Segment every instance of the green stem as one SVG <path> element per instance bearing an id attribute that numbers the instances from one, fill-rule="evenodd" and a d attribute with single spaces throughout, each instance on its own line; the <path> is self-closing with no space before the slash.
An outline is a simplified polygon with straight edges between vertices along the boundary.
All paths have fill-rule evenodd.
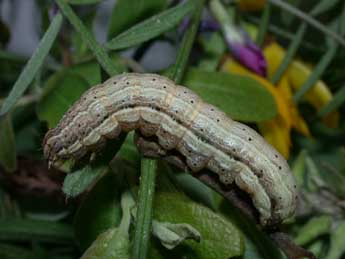
<path id="1" fill-rule="evenodd" d="M 337 52 L 337 45 L 334 43 L 328 50 L 321 59 L 320 61 L 314 69 L 312 74 L 309 76 L 307 80 L 303 85 L 295 94 L 293 98 L 295 102 L 299 102 L 301 100 L 305 93 L 309 91 L 319 79 L 323 73 L 334 57 Z"/>
<path id="2" fill-rule="evenodd" d="M 261 18 L 259 29 L 256 39 L 256 42 L 258 46 L 262 47 L 264 43 L 266 33 L 267 33 L 268 28 L 270 19 L 271 11 L 271 4 L 269 3 L 267 3 L 265 7 L 264 11 Z"/>
<path id="3" fill-rule="evenodd" d="M 152 223 L 152 211 L 154 196 L 155 181 L 157 162 L 151 159 L 143 158 L 141 162 L 141 176 L 138 199 L 137 220 L 132 251 L 132 259 L 146 259 L 149 246 Z M 194 0 L 196 7 L 191 22 L 190 26 L 183 37 L 176 60 L 176 64 L 170 76 L 176 83 L 180 83 L 183 77 L 184 72 L 187 66 L 190 53 L 196 36 L 205 0 Z"/>
<path id="4" fill-rule="evenodd" d="M 141 258 L 146 258 L 147 252 L 149 247 L 149 243 L 152 223 L 152 210 L 154 197 L 155 185 L 155 180 L 157 164 L 155 160 L 143 158 L 141 162 L 141 175 L 139 192 L 138 197 L 138 202 L 137 219 L 135 232 L 134 241 L 132 252 L 132 258 L 138 259 Z"/>
<path id="5" fill-rule="evenodd" d="M 326 35 L 332 38 L 334 41 L 343 46 L 345 46 L 345 41 L 342 37 L 342 36 L 329 29 L 324 25 L 315 19 L 311 16 L 305 13 L 293 6 L 281 0 L 269 0 L 270 3 L 275 5 L 279 7 L 283 10 L 292 14 L 304 21 L 313 27 L 322 32 Z"/>
<path id="6" fill-rule="evenodd" d="M 301 43 L 307 27 L 307 23 L 302 23 L 298 29 L 298 30 L 295 37 L 291 43 L 285 55 L 283 60 L 276 71 L 271 80 L 272 84 L 274 84 L 278 83 L 284 73 L 285 72 L 296 53 Z"/>
<path id="7" fill-rule="evenodd" d="M 177 56 L 176 60 L 176 64 L 172 72 L 169 77 L 177 83 L 180 83 L 182 79 L 188 63 L 189 57 L 198 29 L 199 25 L 205 0 L 193 0 L 196 6 L 192 17 L 190 26 L 184 35 Z"/>
<path id="8" fill-rule="evenodd" d="M 103 47 L 98 43 L 93 35 L 75 13 L 71 7 L 67 4 L 65 0 L 55 0 L 64 16 L 67 18 L 74 28 L 80 35 L 81 37 L 93 53 L 102 67 L 107 73 L 108 75 L 113 76 L 123 71 L 118 65 L 114 63 L 108 55 Z"/>

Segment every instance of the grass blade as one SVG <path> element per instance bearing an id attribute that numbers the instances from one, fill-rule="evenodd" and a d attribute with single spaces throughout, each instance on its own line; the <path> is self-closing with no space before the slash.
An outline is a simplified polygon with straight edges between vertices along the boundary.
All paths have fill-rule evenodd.
<path id="1" fill-rule="evenodd" d="M 318 115 L 318 117 L 323 117 L 334 111 L 339 107 L 345 102 L 345 86 L 344 86 L 339 90 L 338 90 L 330 102 L 319 110 Z"/>
<path id="2" fill-rule="evenodd" d="M 6 116 L 0 118 L 0 148 L 1 146 L 0 153 L 0 165 L 8 172 L 12 172 L 16 170 L 17 166 L 16 156 L 15 139 L 12 122 L 10 115 L 11 114 L 7 114 Z"/>
<path id="3" fill-rule="evenodd" d="M 108 26 L 107 39 L 111 39 L 115 37 L 129 28 L 142 21 L 156 14 L 165 9 L 167 2 L 166 0 L 130 0 L 132 1 L 124 0 L 116 0 L 115 6 L 113 8 Z M 135 6 L 135 8 L 132 7 Z"/>
<path id="4" fill-rule="evenodd" d="M 303 85 L 295 94 L 293 98 L 295 102 L 299 102 L 303 96 L 307 91 L 311 89 L 319 79 L 323 73 L 334 57 L 337 52 L 337 47 L 335 44 L 331 44 L 334 45 L 328 49 L 328 50 L 323 56 L 320 61 L 314 69 L 313 73 L 310 76 Z"/>
<path id="5" fill-rule="evenodd" d="M 319 22 L 309 15 L 289 4 L 284 1 L 280 0 L 269 0 L 271 3 L 292 14 L 298 17 L 326 35 L 334 39 L 335 41 L 343 46 L 345 46 L 345 41 L 341 36 L 334 32 L 330 30 L 324 25 Z"/>
<path id="6" fill-rule="evenodd" d="M 193 9 L 192 1 L 187 1 L 152 17 L 134 26 L 128 30 L 122 33 L 110 41 L 106 44 L 106 48 L 113 50 L 117 50 L 126 48 L 134 46 L 138 44 L 149 40 L 171 29 L 177 25 L 182 19 L 186 15 Z"/>
<path id="7" fill-rule="evenodd" d="M 59 12 L 54 18 L 35 51 L 22 71 L 20 75 L 14 85 L 10 93 L 4 102 L 1 108 L 0 112 L 0 116 L 2 116 L 11 110 L 11 109 L 23 94 L 29 85 L 32 81 L 36 73 L 39 69 L 43 63 L 51 48 L 60 30 L 62 24 L 63 18 Z"/>
<path id="8" fill-rule="evenodd" d="M 99 3 L 103 0 L 68 0 L 68 3 L 75 5 L 79 5 L 94 4 Z"/>
<path id="9" fill-rule="evenodd" d="M 300 26 L 289 47 L 284 58 L 279 67 L 273 76 L 271 82 L 274 84 L 278 83 L 291 61 L 294 57 L 297 52 L 300 45 L 301 45 L 302 41 L 303 38 L 307 28 L 307 25 L 304 21 Z M 326 0 L 322 0 L 324 1 L 320 1 L 311 11 L 310 13 L 313 17 L 314 16 L 318 15 L 326 11 L 335 4 L 338 0 L 331 0 L 333 1 Z"/>
<path id="10" fill-rule="evenodd" d="M 262 47 L 264 42 L 265 37 L 268 27 L 270 19 L 271 11 L 271 4 L 267 2 L 263 13 L 261 19 L 257 36 L 256 38 L 256 42 L 258 46 Z"/>
<path id="11" fill-rule="evenodd" d="M 137 221 L 132 251 L 132 258 L 137 259 L 145 259 L 147 255 L 147 251 L 149 246 L 150 234 L 152 222 L 152 207 L 155 182 L 156 168 L 156 161 L 151 159 L 144 158 L 141 162 L 142 168 L 142 175 L 140 183 L 139 197 L 137 215 Z M 187 65 L 190 52 L 195 39 L 196 34 L 199 24 L 204 4 L 204 0 L 192 0 L 195 5 L 194 12 L 190 27 L 187 30 L 182 41 L 177 57 L 176 64 L 170 76 L 176 83 L 180 83 Z"/>
<path id="12" fill-rule="evenodd" d="M 87 45 L 91 50 L 104 70 L 111 76 L 115 75 L 123 71 L 120 66 L 113 62 L 101 45 L 97 42 L 95 38 L 92 34 L 67 3 L 63 0 L 56 0 L 56 4 L 57 3 L 61 11 L 66 17 L 80 35 Z"/>
<path id="13" fill-rule="evenodd" d="M 69 242 L 67 243 L 73 242 L 73 229 L 68 225 L 60 223 L 49 221 L 38 220 L 24 219 L 0 219 L 0 240 L 4 240 L 9 241 L 9 240 L 20 241 L 30 241 L 37 240 L 49 242 L 59 243 L 64 242 L 64 243 Z"/>
<path id="14" fill-rule="evenodd" d="M 178 84 L 181 83 L 182 78 L 187 66 L 189 58 L 190 53 L 196 36 L 198 30 L 204 4 L 204 0 L 194 0 L 193 3 L 196 3 L 196 7 L 194 4 L 194 13 L 191 21 L 190 26 L 187 31 L 186 31 L 182 40 L 180 48 L 177 54 L 176 63 L 169 77 Z"/>
<path id="15" fill-rule="evenodd" d="M 302 41 L 302 40 L 307 28 L 307 24 L 306 23 L 302 23 L 298 29 L 298 30 L 286 53 L 283 60 L 276 71 L 271 80 L 272 84 L 277 84 L 288 67 L 290 63 L 294 57 Z"/>
<path id="16" fill-rule="evenodd" d="M 336 54 L 338 49 L 338 43 L 334 41 L 330 41 L 328 45 L 328 50 L 323 56 L 315 68 L 313 73 L 311 75 L 299 90 L 295 93 L 294 98 L 293 98 L 295 102 L 298 102 L 303 96 L 317 81 L 330 63 Z M 343 36 L 345 32 L 345 6 L 344 4 L 343 9 L 338 21 L 338 30 L 340 35 Z"/>

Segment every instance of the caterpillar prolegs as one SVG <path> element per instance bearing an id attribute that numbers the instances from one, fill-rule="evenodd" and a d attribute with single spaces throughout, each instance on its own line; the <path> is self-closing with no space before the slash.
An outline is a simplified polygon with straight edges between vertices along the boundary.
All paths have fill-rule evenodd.
<path id="1" fill-rule="evenodd" d="M 56 127 L 48 131 L 43 141 L 45 157 L 54 165 L 71 158 L 78 160 L 90 151 L 99 150 L 106 144 L 106 140 L 118 137 L 121 132 L 134 130 L 138 132 L 137 146 L 141 152 L 148 156 L 163 157 L 170 162 L 194 172 L 207 169 L 218 175 L 220 180 L 224 185 L 235 184 L 251 197 L 253 204 L 260 214 L 260 221 L 262 225 L 267 225 L 281 221 L 294 213 L 296 205 L 297 195 L 295 182 L 288 165 L 284 158 L 257 133 L 247 126 L 231 119 L 215 107 L 202 101 L 194 92 L 182 86 L 178 86 L 172 81 L 165 77 L 155 74 L 123 73 L 87 90 L 81 97 L 65 114 Z"/>

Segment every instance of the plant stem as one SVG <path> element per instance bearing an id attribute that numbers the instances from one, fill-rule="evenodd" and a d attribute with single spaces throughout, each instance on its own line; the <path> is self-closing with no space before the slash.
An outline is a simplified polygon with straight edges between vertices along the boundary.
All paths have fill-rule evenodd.
<path id="1" fill-rule="evenodd" d="M 277 84 L 288 67 L 297 52 L 307 28 L 307 24 L 303 22 L 298 29 L 298 30 L 295 37 L 291 43 L 282 61 L 277 70 L 274 74 L 271 80 L 272 84 Z"/>
<path id="2" fill-rule="evenodd" d="M 154 196 L 155 181 L 157 162 L 151 159 L 143 158 L 141 162 L 141 177 L 139 191 L 138 205 L 136 226 L 132 251 L 132 259 L 146 259 L 149 245 L 152 222 L 152 211 Z M 183 77 L 184 72 L 187 66 L 189 57 L 197 32 L 205 0 L 194 0 L 196 6 L 190 25 L 183 38 L 176 59 L 176 64 L 170 76 L 176 83 L 180 83 Z"/>
<path id="3" fill-rule="evenodd" d="M 191 20 L 191 23 L 188 29 L 185 33 L 180 46 L 177 56 L 176 60 L 176 64 L 173 69 L 169 77 L 178 84 L 182 79 L 188 63 L 189 57 L 193 43 L 194 43 L 195 37 L 199 27 L 199 24 L 204 4 L 205 0 L 193 0 L 196 6 Z"/>
<path id="4" fill-rule="evenodd" d="M 138 196 L 138 202 L 137 219 L 135 232 L 134 241 L 132 252 L 132 257 L 137 259 L 142 258 L 146 258 L 147 252 L 149 247 L 149 243 L 151 231 L 152 219 L 152 210 L 154 197 L 155 185 L 155 180 L 157 164 L 155 160 L 144 158 L 141 161 L 141 173 L 140 186 Z"/>
<path id="5" fill-rule="evenodd" d="M 268 2 L 265 7 L 264 11 L 262 15 L 259 27 L 259 29 L 256 39 L 256 44 L 262 48 L 264 43 L 265 37 L 269 24 L 271 13 L 271 4 Z"/>
<path id="6" fill-rule="evenodd" d="M 329 29 L 325 26 L 309 15 L 305 13 L 293 6 L 281 0 L 269 0 L 269 2 L 279 7 L 283 10 L 288 12 L 298 17 L 309 24 L 313 27 L 324 33 L 326 35 L 334 39 L 335 41 L 343 46 L 345 46 L 345 41 L 342 37 L 342 36 Z"/>
<path id="7" fill-rule="evenodd" d="M 113 76 L 123 71 L 108 55 L 102 46 L 97 42 L 95 38 L 91 32 L 84 24 L 69 5 L 63 0 L 55 0 L 60 9 L 63 14 L 67 18 L 74 28 L 79 34 L 89 48 L 94 54 L 101 66 L 106 71 L 108 75 Z"/>

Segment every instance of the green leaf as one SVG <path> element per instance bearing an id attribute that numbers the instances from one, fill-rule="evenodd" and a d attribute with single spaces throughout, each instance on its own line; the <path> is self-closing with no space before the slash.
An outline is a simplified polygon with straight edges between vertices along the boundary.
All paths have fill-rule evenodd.
<path id="1" fill-rule="evenodd" d="M 101 83 L 101 79 L 100 68 L 99 64 L 95 61 L 93 60 L 88 62 L 82 63 L 72 66 L 67 69 L 68 73 L 74 74 L 79 76 L 86 80 L 88 83 L 88 85 L 93 86 Z"/>
<path id="2" fill-rule="evenodd" d="M 270 3 L 268 3 L 265 5 L 264 12 L 262 13 L 258 34 L 257 32 L 256 42 L 258 46 L 262 47 L 265 39 L 266 34 L 270 20 L 271 15 L 271 11 L 272 7 Z"/>
<path id="3" fill-rule="evenodd" d="M 96 4 L 102 2 L 102 0 L 68 0 L 68 3 L 75 5 L 79 5 L 92 4 Z"/>
<path id="4" fill-rule="evenodd" d="M 37 257 L 33 252 L 28 249 L 25 249 L 19 246 L 17 246 L 6 244 L 0 244 L 0 258 L 7 259 L 16 259 L 20 258 L 21 259 L 37 259 Z"/>
<path id="5" fill-rule="evenodd" d="M 108 171 L 108 170 L 107 166 L 100 166 L 95 168 L 90 165 L 87 165 L 81 169 L 67 175 L 65 178 L 63 185 L 63 192 L 69 197 L 75 197 L 77 196 L 84 191 L 97 179 L 98 179 Z"/>
<path id="6" fill-rule="evenodd" d="M 129 238 L 123 234 L 119 228 L 114 228 L 109 230 L 99 235 L 95 241 L 87 250 L 80 259 L 99 259 L 103 258 L 108 259 L 131 259 L 129 252 L 130 246 Z"/>
<path id="7" fill-rule="evenodd" d="M 222 199 L 218 210 L 224 217 L 232 222 L 239 228 L 245 237 L 245 252 L 242 259 L 253 259 L 251 258 L 260 259 L 287 259 L 282 254 L 278 247 L 268 235 L 263 230 L 259 228 L 255 222 L 249 219 L 238 208 L 233 206 L 228 200 Z"/>
<path id="8" fill-rule="evenodd" d="M 330 231 L 332 220 L 330 216 L 322 216 L 318 217 L 315 217 L 310 220 L 302 227 L 297 231 L 299 232 L 295 240 L 296 244 L 300 245 L 301 246 L 305 245 L 320 236 L 329 233 Z"/>
<path id="9" fill-rule="evenodd" d="M 315 84 L 319 79 L 332 60 L 336 54 L 338 49 L 336 45 L 332 43 L 332 47 L 330 47 L 326 53 L 320 58 L 320 60 L 316 66 L 313 70 L 313 72 L 308 78 L 304 84 L 298 90 L 295 94 L 293 98 L 295 102 L 297 102 L 301 100 L 305 93 L 309 91 Z"/>
<path id="10" fill-rule="evenodd" d="M 329 103 L 328 103 L 319 110 L 318 115 L 319 117 L 323 117 L 334 111 L 342 105 L 345 101 L 345 87 L 343 86 L 338 90 L 330 101 Z"/>
<path id="11" fill-rule="evenodd" d="M 343 221 L 341 222 L 340 222 L 332 233 L 331 236 L 330 246 L 326 259 L 340 259 L 341 257 L 345 252 L 345 241 L 344 237 L 345 229 L 345 222 Z"/>
<path id="12" fill-rule="evenodd" d="M 97 238 L 98 235 L 110 228 L 116 227 L 120 222 L 121 215 L 120 196 L 121 185 L 114 173 L 109 173 L 99 180 L 92 190 L 90 191 L 82 202 L 74 218 L 74 228 L 77 242 L 82 251 L 89 247 L 93 241 Z"/>
<path id="13" fill-rule="evenodd" d="M 189 69 L 184 78 L 183 83 L 188 87 L 197 93 L 206 101 L 216 106 L 226 113 L 232 118 L 236 120 L 255 122 L 266 120 L 275 116 L 277 112 L 275 101 L 270 93 L 256 81 L 248 77 L 233 74 L 218 72 L 208 72 L 196 69 Z"/>
<path id="14" fill-rule="evenodd" d="M 302 41 L 307 28 L 307 24 L 306 23 L 302 23 L 298 29 L 295 36 L 293 40 L 290 44 L 288 49 L 281 63 L 278 68 L 275 72 L 271 80 L 272 84 L 276 85 L 280 80 L 282 76 L 288 67 L 290 63 L 294 57 Z"/>
<path id="15" fill-rule="evenodd" d="M 202 13 L 205 5 L 205 0 L 198 0 L 193 2 L 194 4 L 193 9 L 193 13 L 189 23 L 190 23 L 183 37 L 176 57 L 176 61 L 170 74 L 169 78 L 173 80 L 176 84 L 180 84 L 186 71 L 187 71 L 187 66 L 189 62 L 189 58 L 194 44 L 199 27 L 200 22 L 202 17 Z"/>
<path id="16" fill-rule="evenodd" d="M 199 37 L 199 42 L 201 46 L 202 46 L 205 53 L 200 59 L 198 66 L 199 69 L 212 72 L 217 70 L 220 62 L 226 49 L 226 46 L 224 41 L 220 33 L 219 32 L 215 32 L 210 35 L 201 34 Z"/>
<path id="17" fill-rule="evenodd" d="M 90 87 L 86 80 L 79 76 L 74 74 L 69 73 L 65 71 L 62 71 L 55 74 L 48 79 L 44 88 L 44 91 L 39 102 L 37 106 L 37 111 L 39 119 L 43 121 L 47 121 L 49 128 L 55 127 L 63 115 L 74 102 L 79 99 L 82 93 L 86 91 Z"/>
<path id="18" fill-rule="evenodd" d="M 55 0 L 64 15 L 69 21 L 75 29 L 81 36 L 85 42 L 92 51 L 100 64 L 105 71 L 106 71 L 108 75 L 112 76 L 118 74 L 122 71 L 122 67 L 115 63 L 111 59 L 105 51 L 103 47 L 98 43 L 93 35 L 74 12 L 70 6 L 63 0 Z"/>
<path id="19" fill-rule="evenodd" d="M 182 242 L 192 250 L 193 256 L 190 258 L 209 259 L 229 258 L 242 255 L 244 250 L 243 243 L 243 239 L 242 235 L 236 227 L 229 221 L 207 208 L 191 200 L 181 193 L 175 192 L 156 192 L 154 216 L 156 220 L 173 223 L 183 223 L 188 224 L 199 231 L 201 235 L 201 239 L 200 243 L 190 240 Z M 179 247 L 178 247 L 173 250 L 177 251 Z M 187 250 L 183 246 L 181 249 Z"/>
<path id="20" fill-rule="evenodd" d="M 59 12 L 54 18 L 48 29 L 41 40 L 37 48 L 22 71 L 19 77 L 15 83 L 10 93 L 4 102 L 1 108 L 0 112 L 0 116 L 1 116 L 8 112 L 12 108 L 28 87 L 32 81 L 36 73 L 42 65 L 52 46 L 60 29 L 63 20 L 62 16 Z"/>
<path id="21" fill-rule="evenodd" d="M 139 166 L 140 164 L 140 159 L 141 157 L 134 143 L 134 131 L 128 133 L 126 138 L 118 153 L 117 152 L 117 157 L 126 160 L 131 163 Z"/>
<path id="22" fill-rule="evenodd" d="M 167 1 L 165 0 L 130 0 L 132 1 L 124 0 L 117 0 L 111 16 L 109 25 L 108 34 L 108 39 L 115 37 L 115 36 L 144 19 L 150 16 L 155 14 L 163 9 L 166 5 Z"/>
<path id="23" fill-rule="evenodd" d="M 109 163 L 114 157 L 120 148 L 125 139 L 126 135 L 127 134 L 123 133 L 116 139 L 109 140 L 106 146 L 103 150 L 101 154 L 96 155 L 89 163 L 80 169 L 72 173 L 68 174 L 64 181 L 63 188 L 64 193 L 68 196 L 74 197 L 78 195 L 84 191 L 94 183 L 100 177 L 108 172 L 109 168 Z"/>
<path id="24" fill-rule="evenodd" d="M 65 224 L 49 221 L 38 220 L 22 219 L 16 219 L 12 218 L 10 219 L 0 219 L 0 240 L 13 241 L 35 241 L 33 240 L 41 241 L 59 243 L 68 243 L 73 242 L 73 232 L 70 226 Z"/>
<path id="25" fill-rule="evenodd" d="M 190 239 L 200 242 L 201 236 L 199 232 L 195 228 L 188 224 L 183 223 L 181 224 L 174 224 L 167 222 L 160 222 L 154 220 L 152 226 L 152 230 L 153 234 L 159 239 L 162 245 L 168 249 L 173 249 L 185 240 Z"/>
<path id="26" fill-rule="evenodd" d="M 305 180 L 306 176 L 306 157 L 307 155 L 305 150 L 302 150 L 298 155 L 294 161 L 291 168 L 297 184 L 300 188 L 303 187 Z"/>
<path id="27" fill-rule="evenodd" d="M 0 165 L 8 172 L 12 172 L 16 170 L 17 166 L 16 157 L 15 138 L 11 118 L 9 114 L 8 114 L 3 117 L 0 117 Z"/>
<path id="28" fill-rule="evenodd" d="M 343 45 L 341 46 L 345 46 L 345 41 L 342 36 L 329 29 L 324 25 L 314 18 L 301 10 L 281 0 L 270 0 L 270 3 L 280 8 L 285 11 L 290 13 L 301 19 L 301 20 L 306 22 L 310 25 L 318 30 L 330 38 L 331 38 L 337 43 Z"/>
<path id="29" fill-rule="evenodd" d="M 121 198 L 122 218 L 119 227 L 115 229 L 111 229 L 100 235 L 87 251 L 84 254 L 82 258 L 87 259 L 99 258 L 120 259 L 130 258 L 130 250 L 129 231 L 131 220 L 131 211 L 135 206 L 135 202 L 132 196 L 128 190 L 127 192 L 123 193 Z"/>
<path id="30" fill-rule="evenodd" d="M 177 25 L 182 19 L 186 15 L 192 10 L 193 6 L 193 1 L 187 1 L 152 17 L 136 25 L 124 32 L 119 35 L 115 38 L 111 40 L 106 44 L 106 48 L 113 50 L 117 50 L 134 46 L 153 38 L 171 29 Z"/>

